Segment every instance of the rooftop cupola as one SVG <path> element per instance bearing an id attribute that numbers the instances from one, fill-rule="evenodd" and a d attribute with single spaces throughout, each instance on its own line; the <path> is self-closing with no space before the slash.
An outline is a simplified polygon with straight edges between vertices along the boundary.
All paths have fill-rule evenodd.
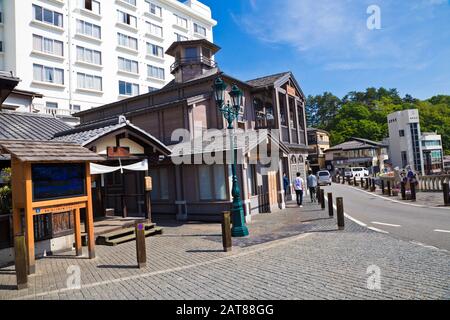
<path id="1" fill-rule="evenodd" d="M 213 57 L 221 48 L 204 39 L 199 40 L 195 40 L 174 42 L 165 53 L 174 57 L 175 61 L 171 68 L 171 72 L 174 76 L 177 83 L 181 83 L 186 82 L 207 74 L 217 71 L 217 65 Z"/>

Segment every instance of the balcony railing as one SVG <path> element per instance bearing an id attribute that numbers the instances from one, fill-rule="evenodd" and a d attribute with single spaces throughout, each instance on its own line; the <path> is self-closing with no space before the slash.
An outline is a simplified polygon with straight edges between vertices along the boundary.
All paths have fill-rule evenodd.
<path id="1" fill-rule="evenodd" d="M 177 59 L 174 64 L 172 64 L 171 68 L 171 72 L 172 72 L 176 69 L 181 66 L 195 64 L 204 64 L 214 68 L 217 66 L 217 63 L 213 60 L 209 58 L 201 56 L 196 57 L 186 58 Z"/>
<path id="2" fill-rule="evenodd" d="M 33 104 L 33 109 L 37 111 L 39 113 L 50 115 L 57 117 L 71 117 L 73 112 L 74 113 L 79 112 L 77 111 L 73 111 L 66 109 L 49 108 L 44 105 L 40 104 Z"/>

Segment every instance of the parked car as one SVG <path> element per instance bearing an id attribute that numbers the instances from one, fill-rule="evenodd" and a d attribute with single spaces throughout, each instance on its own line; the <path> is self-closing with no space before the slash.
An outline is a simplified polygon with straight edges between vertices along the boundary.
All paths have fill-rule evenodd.
<path id="1" fill-rule="evenodd" d="M 317 172 L 317 177 L 318 183 L 320 186 L 327 185 L 331 185 L 332 181 L 330 172 L 326 170 L 322 170 Z"/>
<path id="2" fill-rule="evenodd" d="M 355 178 L 355 177 L 359 178 L 363 177 L 367 177 L 369 176 L 369 172 L 368 169 L 361 167 L 353 167 L 351 168 L 346 168 L 344 173 L 345 177 Z"/>

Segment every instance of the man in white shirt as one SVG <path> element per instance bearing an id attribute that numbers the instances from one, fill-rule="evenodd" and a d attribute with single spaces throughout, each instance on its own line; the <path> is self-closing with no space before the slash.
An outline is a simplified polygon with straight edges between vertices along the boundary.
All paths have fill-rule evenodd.
<path id="1" fill-rule="evenodd" d="M 297 172 L 297 176 L 294 181 L 294 189 L 296 193 L 296 197 L 297 203 L 299 207 L 303 207 L 302 205 L 303 199 L 304 181 L 301 177 L 301 174 Z"/>

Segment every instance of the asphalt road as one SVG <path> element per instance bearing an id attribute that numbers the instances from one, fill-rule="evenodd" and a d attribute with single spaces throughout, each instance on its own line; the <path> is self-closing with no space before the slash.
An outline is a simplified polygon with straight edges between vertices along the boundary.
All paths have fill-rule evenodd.
<path id="1" fill-rule="evenodd" d="M 325 193 L 332 192 L 334 197 L 344 197 L 344 209 L 345 213 L 356 219 L 369 227 L 381 232 L 388 233 L 395 237 L 410 241 L 427 246 L 431 246 L 450 251 L 450 208 L 424 208 L 402 203 L 396 203 L 389 200 L 371 194 L 359 189 L 339 184 L 334 184 L 330 187 L 325 187 Z"/>

